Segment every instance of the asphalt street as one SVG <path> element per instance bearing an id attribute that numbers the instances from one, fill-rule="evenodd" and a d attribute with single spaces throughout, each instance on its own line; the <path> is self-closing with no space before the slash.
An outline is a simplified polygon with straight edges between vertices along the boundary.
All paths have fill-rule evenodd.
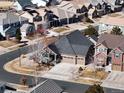
<path id="1" fill-rule="evenodd" d="M 31 52 L 32 50 L 30 46 L 23 46 L 25 47 L 20 47 L 20 48 L 4 54 L 0 55 L 0 80 L 3 81 L 11 83 L 19 84 L 20 82 L 21 77 L 22 79 L 22 75 L 18 74 L 16 74 L 10 73 L 8 72 L 3 69 L 4 64 L 5 64 L 10 61 L 18 57 L 22 54 L 25 54 Z M 67 82 L 66 82 L 55 80 L 56 83 L 67 91 L 71 93 L 84 93 L 84 92 L 89 86 L 90 85 L 78 84 Z M 120 90 L 117 90 L 108 88 L 104 88 L 105 92 L 106 93 L 124 93 L 124 91 Z M 30 76 L 24 76 L 27 78 L 28 82 L 29 85 L 34 84 L 35 80 L 35 78 Z M 40 78 L 38 79 L 40 82 L 46 79 L 43 78 Z"/>
<path id="2" fill-rule="evenodd" d="M 20 83 L 20 79 L 23 77 L 21 75 L 10 73 L 4 70 L 3 68 L 4 64 L 5 64 L 10 61 L 18 57 L 22 54 L 25 54 L 31 51 L 28 50 L 30 50 L 28 46 L 26 46 L 21 48 L 20 48 L 16 50 L 14 50 L 10 52 L 8 52 L 4 54 L 0 55 L 0 80 L 7 82 L 16 83 L 16 84 Z M 31 84 L 33 80 L 33 77 L 27 76 L 25 77 L 28 79 L 28 83 Z"/>

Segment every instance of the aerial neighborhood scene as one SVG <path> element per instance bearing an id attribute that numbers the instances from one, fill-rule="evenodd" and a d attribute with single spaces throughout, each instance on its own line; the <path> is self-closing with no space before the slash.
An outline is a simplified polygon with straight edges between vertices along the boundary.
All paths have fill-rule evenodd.
<path id="1" fill-rule="evenodd" d="M 0 93 L 124 93 L 124 0 L 0 0 Z"/>

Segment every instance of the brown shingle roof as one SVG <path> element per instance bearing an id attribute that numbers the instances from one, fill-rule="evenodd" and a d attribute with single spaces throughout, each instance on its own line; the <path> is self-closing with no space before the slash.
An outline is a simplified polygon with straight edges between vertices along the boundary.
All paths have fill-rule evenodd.
<path id="1" fill-rule="evenodd" d="M 118 48 L 123 52 L 124 52 L 124 41 L 123 44 L 122 42 Z"/>
<path id="2" fill-rule="evenodd" d="M 124 50 L 124 36 L 115 35 L 109 34 L 102 34 L 99 38 L 97 44 L 98 46 L 98 44 L 102 44 L 108 48 L 112 49 L 116 48 L 120 48 L 123 52 Z"/>

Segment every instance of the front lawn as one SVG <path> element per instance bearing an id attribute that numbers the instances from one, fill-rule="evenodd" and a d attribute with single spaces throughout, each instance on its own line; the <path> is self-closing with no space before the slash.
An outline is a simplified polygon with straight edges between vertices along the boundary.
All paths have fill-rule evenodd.
<path id="1" fill-rule="evenodd" d="M 82 71 L 80 75 L 80 77 L 86 77 L 90 78 L 103 80 L 106 79 L 107 75 L 108 77 L 108 73 L 104 71 L 95 71 L 89 70 L 85 69 L 87 70 Z"/>

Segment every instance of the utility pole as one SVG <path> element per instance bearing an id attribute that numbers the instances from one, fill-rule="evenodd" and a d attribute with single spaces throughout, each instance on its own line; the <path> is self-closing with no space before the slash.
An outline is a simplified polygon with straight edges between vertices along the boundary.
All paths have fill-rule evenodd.
<path id="1" fill-rule="evenodd" d="M 19 65 L 21 68 L 21 46 L 19 46 Z"/>

